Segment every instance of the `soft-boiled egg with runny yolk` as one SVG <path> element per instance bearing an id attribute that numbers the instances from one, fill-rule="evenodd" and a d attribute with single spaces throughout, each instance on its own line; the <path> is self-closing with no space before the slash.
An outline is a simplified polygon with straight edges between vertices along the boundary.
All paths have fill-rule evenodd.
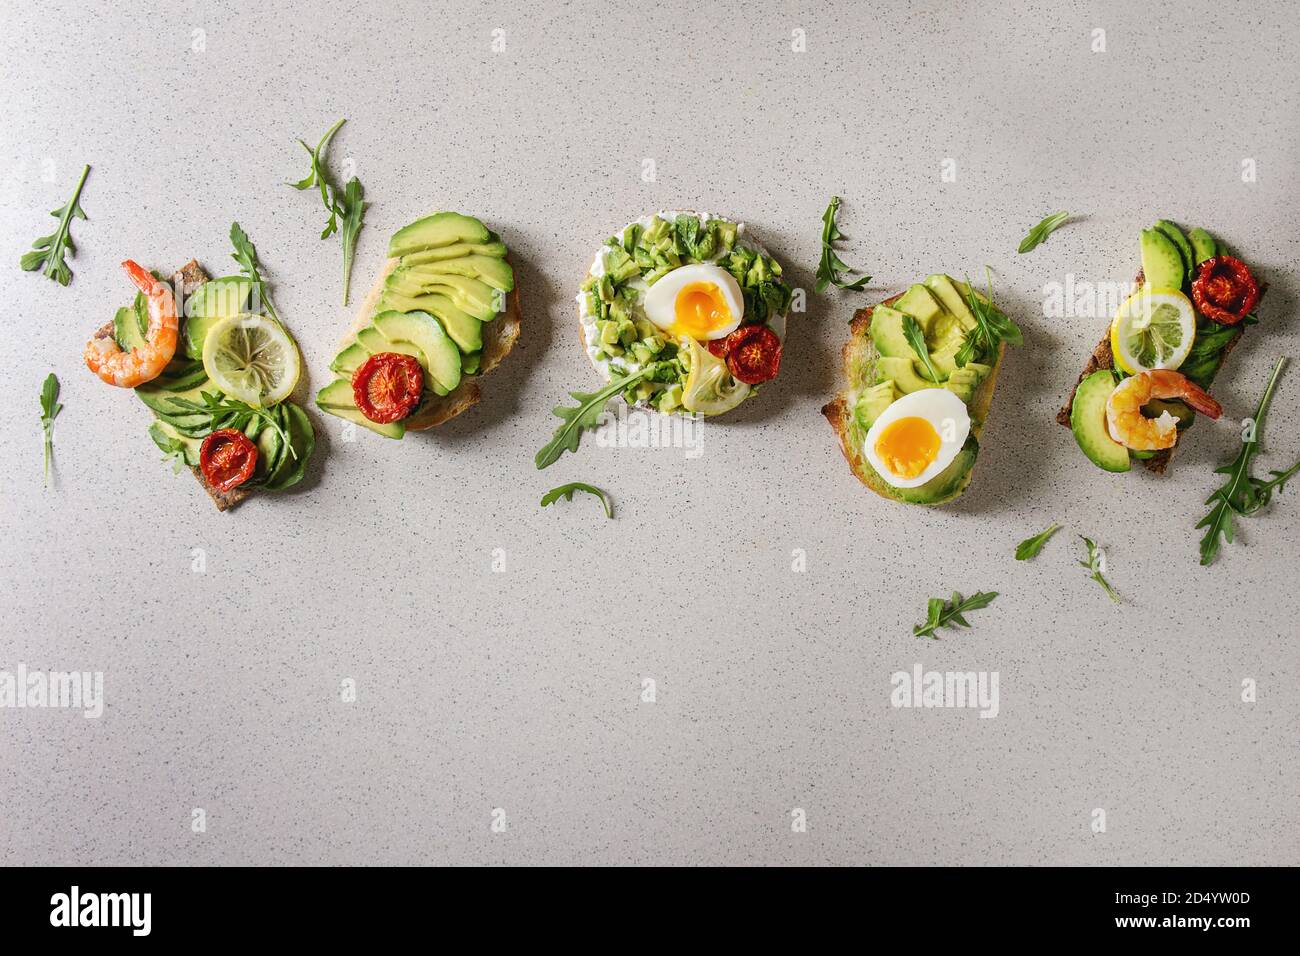
<path id="1" fill-rule="evenodd" d="M 688 337 L 701 341 L 722 339 L 740 326 L 744 311 L 744 301 L 739 282 L 726 270 L 712 264 L 690 264 L 678 268 L 659 278 L 644 294 L 644 307 L 646 315 L 653 324 L 678 337 Z"/>
<path id="2" fill-rule="evenodd" d="M 897 488 L 912 488 L 926 483 L 946 469 L 966 442 L 970 429 L 970 419 L 966 404 L 954 393 L 944 388 L 926 388 L 905 395 L 888 406 L 870 427 L 864 442 L 864 453 L 870 464 L 887 483 Z"/>

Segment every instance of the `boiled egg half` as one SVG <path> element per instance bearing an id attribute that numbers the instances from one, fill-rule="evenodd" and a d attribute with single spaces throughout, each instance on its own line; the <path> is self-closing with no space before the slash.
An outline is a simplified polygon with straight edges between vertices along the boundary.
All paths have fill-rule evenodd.
<path id="1" fill-rule="evenodd" d="M 691 264 L 677 268 L 658 279 L 645 293 L 643 303 L 647 318 L 658 327 L 678 337 L 688 337 L 700 341 L 722 339 L 740 326 L 744 312 L 744 300 L 739 283 L 729 272 L 713 264 Z"/>
<path id="2" fill-rule="evenodd" d="M 871 425 L 864 442 L 864 455 L 875 470 L 888 484 L 900 488 L 917 487 L 931 480 L 948 467 L 965 443 L 970 431 L 970 417 L 965 403 L 953 392 L 940 388 L 926 388 L 905 395 L 889 405 Z"/>

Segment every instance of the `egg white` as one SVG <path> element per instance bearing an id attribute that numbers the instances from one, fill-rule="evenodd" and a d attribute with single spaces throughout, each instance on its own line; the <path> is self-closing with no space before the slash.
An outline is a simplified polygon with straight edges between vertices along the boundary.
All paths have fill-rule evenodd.
<path id="1" fill-rule="evenodd" d="M 942 388 L 926 388 L 902 396 L 886 408 L 869 429 L 863 444 L 863 453 L 872 467 L 886 483 L 898 488 L 912 488 L 927 483 L 949 466 L 967 440 L 971 426 L 968 408 L 957 394 Z M 889 471 L 876 451 L 876 444 L 882 432 L 893 422 L 907 417 L 917 417 L 927 420 L 940 436 L 940 445 L 935 458 L 920 474 L 913 478 L 902 478 Z"/>

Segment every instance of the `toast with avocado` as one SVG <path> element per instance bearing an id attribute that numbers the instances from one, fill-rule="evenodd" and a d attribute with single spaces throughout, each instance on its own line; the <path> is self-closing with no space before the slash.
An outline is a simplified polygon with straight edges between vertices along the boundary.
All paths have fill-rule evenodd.
<path id="1" fill-rule="evenodd" d="M 1131 470 L 1134 461 L 1156 474 L 1165 473 L 1186 430 L 1194 423 L 1198 411 L 1216 418 L 1220 410 L 1207 391 L 1247 327 L 1257 322 L 1254 312 L 1266 288 L 1257 282 L 1248 267 L 1207 231 L 1198 227 L 1185 232 L 1172 220 L 1161 219 L 1140 234 L 1141 267 L 1135 278 L 1136 290 L 1120 307 L 1055 419 L 1071 430 L 1085 456 L 1103 470 L 1120 473 Z"/>
<path id="2" fill-rule="evenodd" d="M 301 361 L 296 342 L 281 324 L 264 292 L 253 246 L 236 223 L 231 229 L 237 258 L 249 272 L 212 280 L 193 259 L 175 273 L 169 283 L 132 262 L 123 263 L 139 290 L 132 304 L 118 309 L 114 319 L 95 332 L 86 349 L 87 366 L 109 384 L 130 388 L 154 416 L 148 434 L 177 472 L 187 466 L 221 512 L 243 501 L 253 490 L 284 491 L 301 481 L 315 445 L 315 431 L 303 410 L 289 399 L 300 375 Z"/>
<path id="3" fill-rule="evenodd" d="M 1019 342 L 1019 331 L 990 299 L 946 275 L 937 274 L 878 304 L 857 311 L 850 325 L 851 337 L 842 350 L 846 386 L 821 410 L 835 432 L 851 471 L 862 483 L 882 497 L 911 504 L 940 505 L 960 497 L 970 482 L 1007 342 Z"/>
<path id="4" fill-rule="evenodd" d="M 432 428 L 460 414 L 481 400 L 478 379 L 500 363 L 516 344 L 521 328 L 519 293 L 505 244 L 478 219 L 455 212 L 437 212 L 400 229 L 390 240 L 387 259 L 330 366 L 335 378 L 317 393 L 316 401 L 321 410 L 364 427 L 384 437 L 400 439 L 408 432 Z"/>

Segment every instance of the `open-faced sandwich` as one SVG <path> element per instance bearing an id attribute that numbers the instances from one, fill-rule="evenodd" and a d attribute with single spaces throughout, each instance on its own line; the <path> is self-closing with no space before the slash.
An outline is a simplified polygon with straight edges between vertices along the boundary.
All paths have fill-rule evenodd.
<path id="1" fill-rule="evenodd" d="M 878 305 L 857 311 L 851 323 L 851 338 L 843 349 L 846 386 L 822 411 L 839 438 L 841 448 L 854 474 L 880 496 L 913 504 L 937 505 L 953 500 L 968 487 L 1007 341 L 1019 345 L 1020 329 L 993 304 L 991 297 L 943 274 L 936 274 Z"/>
<path id="2" fill-rule="evenodd" d="M 336 378 L 317 393 L 316 402 L 322 410 L 391 438 L 402 438 L 406 431 L 427 429 L 451 419 L 480 401 L 477 379 L 497 365 L 513 347 L 520 333 L 520 311 L 515 277 L 503 242 L 477 219 L 454 212 L 439 212 L 418 220 L 395 233 L 388 244 L 389 257 L 331 365 Z"/>
<path id="3" fill-rule="evenodd" d="M 667 211 L 633 221 L 599 248 L 577 298 L 581 337 L 587 356 L 609 383 L 624 382 L 620 390 L 627 402 L 667 413 L 719 415 L 736 407 L 778 374 L 792 290 L 782 279 L 781 266 L 747 234 L 745 225 L 714 215 Z"/>
<path id="4" fill-rule="evenodd" d="M 314 449 L 315 433 L 306 413 L 289 399 L 300 375 L 301 361 L 296 342 L 279 320 L 259 275 L 256 250 L 236 223 L 230 233 L 243 274 L 210 280 L 194 260 L 181 267 L 169 284 L 132 260 L 122 264 L 138 291 L 133 304 L 118 309 L 114 320 L 97 331 L 86 346 L 84 357 L 89 369 L 110 385 L 132 389 L 155 416 L 148 433 L 177 471 L 188 465 L 221 511 L 239 502 L 253 490 L 282 491 L 300 482 Z"/>
<path id="5" fill-rule="evenodd" d="M 1218 419 L 1221 407 L 1206 391 L 1246 326 L 1256 323 L 1254 312 L 1263 290 L 1244 262 L 1232 256 L 1203 228 L 1186 232 L 1167 219 L 1141 232 L 1141 269 L 1137 277 L 1138 290 L 1121 304 L 1110 326 L 1087 363 L 1075 389 L 1057 416 L 1058 423 L 1071 428 L 1082 451 L 1094 464 L 1110 472 L 1127 472 L 1134 458 L 1155 473 L 1164 474 L 1181 434 L 1192 425 L 1197 412 Z"/>

